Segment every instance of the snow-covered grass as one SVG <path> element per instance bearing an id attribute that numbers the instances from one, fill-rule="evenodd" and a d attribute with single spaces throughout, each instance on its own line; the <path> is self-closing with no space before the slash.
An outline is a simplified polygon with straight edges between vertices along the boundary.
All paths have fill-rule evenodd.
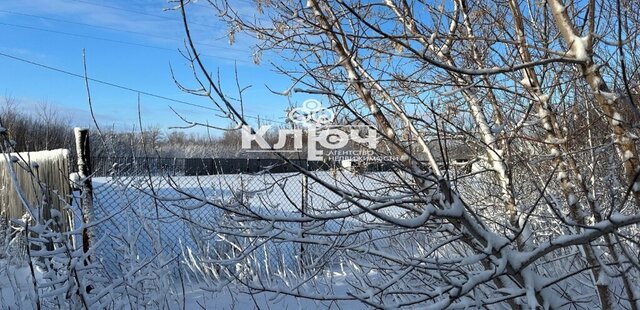
<path id="1" fill-rule="evenodd" d="M 94 178 L 94 209 L 96 220 L 99 224 L 95 226 L 95 233 L 100 243 L 99 251 L 105 265 L 114 270 L 118 269 L 116 265 L 119 261 L 118 248 L 122 246 L 122 236 L 136 235 L 137 241 L 135 245 L 138 255 L 145 256 L 154 256 L 153 239 L 157 238 L 164 252 L 177 256 L 185 246 L 189 248 L 197 247 L 200 239 L 212 238 L 212 236 L 201 236 L 202 228 L 213 230 L 220 227 L 220 223 L 225 213 L 212 204 L 242 205 L 266 217 L 301 217 L 300 207 L 306 207 L 308 212 L 335 209 L 336 205 L 345 204 L 341 196 L 328 190 L 313 180 L 309 181 L 308 194 L 303 194 L 303 177 L 299 174 L 220 175 L 197 177 L 152 177 L 151 182 L 145 177 L 107 178 Z M 348 182 L 353 188 L 361 190 L 388 192 L 370 176 L 344 175 L 333 176 L 326 172 L 315 173 L 323 182 Z M 277 257 L 283 257 L 290 268 L 297 264 L 298 245 L 282 243 L 276 246 L 270 245 L 269 251 Z M 327 231 L 336 231 L 341 228 L 348 227 L 348 224 L 330 221 L 322 227 Z M 365 214 L 360 217 L 365 220 L 373 220 L 370 215 Z M 391 177 L 383 173 L 377 173 L 378 178 Z M 207 200 L 210 204 L 203 203 L 203 199 Z M 293 223 L 291 227 L 300 226 Z"/>
<path id="2" fill-rule="evenodd" d="M 31 309 L 40 301 L 44 306 L 68 306 L 82 304 L 112 308 L 135 308 L 141 305 L 147 306 L 228 309 L 252 309 L 258 306 L 323 308 L 339 305 L 357 309 L 361 302 L 350 300 L 332 302 L 312 285 L 300 284 L 299 288 L 317 292 L 317 298 L 300 298 L 282 293 L 295 275 L 315 270 L 311 277 L 319 280 L 330 292 L 346 296 L 354 290 L 347 282 L 356 280 L 338 258 L 335 264 L 309 269 L 301 263 L 312 264 L 317 260 L 314 256 L 323 256 L 321 246 L 308 245 L 304 247 L 287 240 L 258 240 L 261 233 L 255 231 L 252 223 L 246 223 L 247 231 L 257 233 L 252 237 L 237 237 L 230 240 L 224 230 L 233 224 L 233 215 L 223 207 L 235 208 L 241 213 L 249 211 L 266 218 L 299 218 L 302 214 L 299 208 L 304 205 L 307 213 L 321 214 L 345 204 L 344 197 L 326 190 L 319 182 L 345 182 L 340 186 L 349 190 L 382 190 L 375 180 L 354 175 L 333 176 L 328 173 L 318 173 L 316 182 L 312 178 L 304 180 L 300 174 L 230 175 L 168 178 L 120 177 L 94 179 L 94 220 L 90 226 L 91 238 L 90 263 L 83 263 L 79 229 L 70 232 L 67 238 L 43 225 L 30 228 L 59 242 L 54 251 L 41 250 L 31 254 L 40 257 L 24 258 L 11 263 L 4 261 L 0 286 L 4 305 L 20 309 Z M 345 222 L 329 221 L 311 231 L 335 232 L 357 226 L 357 216 Z M 274 278 L 269 287 L 273 291 L 259 292 L 248 289 L 236 281 L 253 281 L 265 275 Z M 300 233 L 301 223 L 285 224 L 290 239 Z M 63 295 L 77 295 L 77 290 L 92 289 L 67 301 L 57 297 Z M 37 291 L 34 285 L 29 260 L 37 273 Z M 83 227 L 80 216 L 76 216 L 75 228 Z M 375 221 L 371 216 L 364 214 L 359 220 Z M 76 205 L 70 209 L 77 214 L 80 210 Z M 307 192 L 302 190 L 308 181 Z M 43 271 L 42 264 L 50 267 Z"/>
<path id="3" fill-rule="evenodd" d="M 271 308 L 286 309 L 320 309 L 336 307 L 341 307 L 351 309 L 365 309 L 361 303 L 354 301 L 333 302 L 329 301 L 315 301 L 307 299 L 301 299 L 270 292 L 254 293 L 250 294 L 230 285 L 219 291 L 206 290 L 192 284 L 186 286 L 184 291 L 175 292 L 173 298 L 165 304 L 167 308 L 176 309 L 233 309 L 238 310 L 262 308 L 266 306 Z M 36 308 L 35 302 L 37 298 L 33 283 L 33 276 L 28 266 L 11 264 L 5 260 L 0 260 L 0 309 L 32 309 Z M 332 275 L 335 280 L 335 290 L 344 292 L 347 288 L 342 274 Z M 43 271 L 39 268 L 35 268 L 35 274 L 37 281 L 42 281 Z M 124 309 L 136 309 L 135 304 L 124 302 Z M 127 299 L 123 295 L 123 301 Z"/>
<path id="4" fill-rule="evenodd" d="M 391 195 L 395 190 L 384 185 L 383 180 L 395 177 L 387 173 L 376 173 L 357 175 L 349 173 L 333 175 L 328 172 L 319 172 L 304 181 L 302 174 L 221 175 L 197 177 L 129 177 L 93 178 L 95 223 L 92 228 L 92 245 L 96 260 L 110 277 L 126 276 L 142 264 L 151 262 L 165 269 L 176 301 L 181 301 L 180 288 L 183 283 L 190 287 L 206 287 L 200 294 L 189 292 L 187 298 L 202 296 L 202 303 L 213 301 L 217 305 L 247 305 L 250 309 L 255 306 L 253 298 L 261 305 L 278 304 L 283 307 L 322 306 L 309 299 L 300 299 L 271 292 L 254 295 L 231 293 L 243 286 L 235 286 L 233 277 L 240 277 L 241 281 L 275 272 L 277 280 L 272 283 L 274 289 L 285 284 L 292 275 L 311 272 L 307 268 L 325 257 L 326 261 L 317 277 L 335 293 L 347 296 L 350 286 L 345 283 L 344 278 L 352 267 L 343 268 L 344 258 L 327 256 L 326 245 L 301 245 L 295 242 L 296 235 L 306 238 L 315 233 L 336 233 L 343 230 L 356 228 L 364 222 L 375 223 L 377 219 L 366 213 L 349 218 L 325 221 L 322 225 L 310 230 L 310 234 L 302 235 L 302 224 L 294 222 L 281 224 L 285 230 L 273 238 L 257 237 L 273 228 L 264 221 L 246 222 L 246 232 L 252 236 L 236 237 L 224 232 L 234 225 L 235 211 L 241 214 L 256 214 L 260 218 L 300 218 L 302 205 L 307 213 L 319 215 L 332 211 L 348 212 L 353 206 L 340 194 L 329 191 L 321 182 L 339 186 L 345 190 L 373 195 Z M 382 230 L 371 229 L 367 237 L 380 238 Z M 344 241 L 364 242 L 363 236 L 356 235 Z M 382 238 L 377 244 L 381 248 L 388 246 L 388 242 Z M 333 237 L 315 237 L 329 243 Z M 219 269 L 235 270 L 229 275 Z M 391 208 L 386 213 L 400 212 Z M 218 293 L 211 293 L 212 288 L 218 288 Z"/>
<path id="5" fill-rule="evenodd" d="M 589 281 L 589 273 L 579 271 L 569 279 L 564 275 L 581 266 L 579 261 L 567 268 L 566 263 L 580 257 L 580 251 L 571 245 L 595 240 L 618 225 L 639 223 L 640 217 L 617 214 L 596 224 L 596 229 L 564 235 L 549 229 L 546 222 L 535 221 L 521 236 L 532 241 L 527 250 L 519 250 L 500 232 L 500 226 L 481 226 L 465 213 L 466 205 L 459 199 L 431 189 L 433 184 L 417 192 L 402 183 L 408 181 L 390 173 L 338 174 L 319 172 L 305 178 L 300 174 L 223 175 L 199 177 L 118 177 L 94 179 L 94 219 L 90 225 L 91 239 L 89 252 L 85 254 L 77 242 L 83 223 L 76 223 L 76 230 L 64 234 L 54 231 L 45 223 L 30 228 L 34 234 L 29 241 L 41 246 L 54 239 L 55 248 L 32 251 L 31 265 L 41 269 L 35 293 L 22 298 L 38 301 L 47 306 L 89 305 L 93 307 L 120 308 L 251 308 L 266 306 L 280 308 L 324 308 L 336 305 L 352 308 L 369 304 L 393 307 L 424 305 L 440 307 L 471 307 L 483 302 L 499 305 L 505 294 L 523 308 L 535 308 L 541 295 L 556 306 L 555 290 L 574 292 L 585 303 L 597 303 L 593 288 L 576 284 Z M 496 288 L 491 282 L 497 276 L 506 276 L 510 273 L 525 285 Z M 459 230 L 472 230 L 484 244 L 475 244 L 457 235 Z M 610 287 L 622 290 L 621 283 L 609 275 L 598 277 L 598 283 L 611 282 Z M 28 266 L 27 261 L 13 263 L 10 272 L 24 274 L 20 269 Z M 496 210 L 481 210 L 475 214 L 486 218 L 496 217 Z M 17 289 L 13 282 L 4 282 L 1 287 L 9 292 Z M 490 192 L 492 187 L 486 190 L 477 182 L 467 187 Z M 458 229 L 454 222 L 460 219 L 469 224 Z M 487 268 L 481 262 L 488 257 L 493 264 Z M 17 223 L 26 229 L 25 221 Z"/>
<path id="6" fill-rule="evenodd" d="M 35 304 L 36 296 L 33 284 L 33 277 L 31 272 L 29 266 L 12 264 L 5 260 L 0 260 L 0 304 L 3 309 L 31 309 L 35 308 Z M 40 279 L 42 273 L 40 269 L 36 269 L 36 276 Z"/>

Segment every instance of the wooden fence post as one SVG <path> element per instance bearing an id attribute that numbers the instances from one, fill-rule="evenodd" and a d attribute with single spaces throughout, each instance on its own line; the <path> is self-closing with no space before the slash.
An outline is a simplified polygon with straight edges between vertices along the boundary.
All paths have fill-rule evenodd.
<path id="1" fill-rule="evenodd" d="M 78 172 L 81 182 L 81 190 L 80 205 L 83 218 L 83 223 L 86 225 L 90 223 L 93 217 L 93 188 L 91 178 L 92 173 L 90 148 L 89 139 L 89 130 L 85 128 L 80 128 L 76 127 L 74 130 L 76 146 Z M 89 249 L 91 235 L 88 229 L 84 226 L 82 233 L 82 241 L 83 251 L 86 253 Z"/>

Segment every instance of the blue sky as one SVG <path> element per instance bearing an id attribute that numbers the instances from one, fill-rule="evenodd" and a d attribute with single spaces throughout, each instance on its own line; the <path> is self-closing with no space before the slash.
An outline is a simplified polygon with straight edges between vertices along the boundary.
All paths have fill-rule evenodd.
<path id="1" fill-rule="evenodd" d="M 176 50 L 183 46 L 184 35 L 178 11 L 164 11 L 170 4 L 161 0 L 32 0 L 28 1 L 0 1 L 0 52 L 82 75 L 82 50 L 86 48 L 89 77 L 199 105 L 212 106 L 207 100 L 181 92 L 172 81 L 169 67 L 170 63 L 179 79 L 189 86 L 194 85 L 187 63 Z M 253 39 L 247 36 L 237 36 L 235 45 L 229 46 L 226 24 L 217 21 L 211 10 L 202 2 L 189 7 L 194 36 L 206 63 L 211 71 L 220 70 L 224 88 L 235 97 L 234 65 L 237 65 L 240 82 L 243 86 L 253 85 L 245 95 L 245 113 L 251 116 L 283 121 L 284 111 L 292 99 L 272 94 L 265 85 L 275 90 L 286 90 L 290 85 L 290 81 L 270 71 L 268 54 L 264 56 L 260 66 L 253 63 L 252 49 Z M 9 96 L 18 101 L 20 109 L 31 112 L 42 102 L 46 102 L 71 119 L 74 126 L 91 126 L 84 80 L 0 56 L 0 95 Z M 137 94 L 132 92 L 91 82 L 92 99 L 100 125 L 113 126 L 119 129 L 129 129 L 137 124 Z M 213 111 L 142 95 L 141 100 L 143 125 L 165 127 L 183 124 L 167 106 L 171 106 L 190 120 L 225 126 L 229 123 Z M 254 10 L 250 0 L 233 0 L 245 14 L 253 14 Z"/>

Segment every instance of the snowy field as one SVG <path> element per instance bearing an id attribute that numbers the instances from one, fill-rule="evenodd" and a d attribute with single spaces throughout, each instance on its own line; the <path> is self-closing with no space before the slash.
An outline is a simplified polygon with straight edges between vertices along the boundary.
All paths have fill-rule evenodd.
<path id="1" fill-rule="evenodd" d="M 231 205 L 240 204 L 264 216 L 285 217 L 301 217 L 301 206 L 316 213 L 348 207 L 344 197 L 329 190 L 311 178 L 305 180 L 301 174 L 283 174 L 241 175 L 219 175 L 199 177 L 147 178 L 142 177 L 94 178 L 94 216 L 97 223 L 93 231 L 98 259 L 111 276 L 127 273 L 133 261 L 152 259 L 166 263 L 166 270 L 176 278 L 183 276 L 182 272 L 195 270 L 185 267 L 184 257 L 208 251 L 231 251 L 229 245 L 212 232 L 220 229 L 225 213 L 211 204 Z M 261 293 L 254 296 L 235 293 L 233 286 L 216 293 L 201 290 L 196 284 L 194 289 L 188 290 L 184 299 L 189 303 L 199 302 L 208 309 L 255 308 L 256 303 L 260 305 L 279 305 L 278 308 L 329 307 L 311 300 L 301 300 L 272 293 Z M 253 265 L 262 270 L 300 270 L 302 262 L 300 245 L 289 242 L 268 242 L 256 251 L 252 259 Z M 372 173 L 357 175 L 349 173 L 333 175 L 327 171 L 314 174 L 319 180 L 348 191 L 380 196 L 390 195 L 394 190 L 381 185 L 395 176 L 387 173 Z M 339 267 L 341 262 L 336 259 L 320 276 L 328 278 L 334 291 L 345 293 L 348 289 L 344 279 L 350 275 Z M 335 232 L 359 225 L 352 218 L 344 221 L 326 221 L 320 229 L 327 232 Z M 321 255 L 313 246 L 303 248 L 307 255 Z M 300 224 L 294 222 L 289 226 L 295 230 L 300 228 Z M 357 302 L 341 302 L 340 305 L 353 303 L 349 308 L 361 304 Z M 357 218 L 373 221 L 367 214 Z M 203 280 L 197 275 L 191 275 L 195 282 Z M 203 200 L 212 203 L 204 205 Z M 373 231 L 373 237 L 380 233 Z"/>
<path id="2" fill-rule="evenodd" d="M 142 305 L 152 308 L 187 309 L 285 309 L 366 308 L 366 302 L 373 301 L 387 304 L 414 303 L 412 293 L 388 297 L 376 290 L 414 290 L 414 285 L 432 285 L 432 278 L 424 280 L 422 272 L 412 273 L 414 267 L 399 264 L 416 262 L 433 263 L 423 258 L 436 252 L 434 268 L 457 274 L 461 269 L 447 270 L 438 264 L 459 261 L 473 271 L 484 274 L 476 260 L 478 256 L 458 257 L 451 253 L 458 253 L 438 238 L 438 229 L 445 230 L 451 226 L 436 223 L 423 229 L 398 229 L 367 213 L 359 214 L 355 202 L 371 209 L 378 201 L 392 201 L 396 206 L 402 195 L 395 176 L 391 173 L 339 174 L 320 172 L 308 179 L 299 174 L 222 175 L 199 177 L 119 177 L 94 179 L 94 223 L 91 227 L 91 268 L 68 259 L 75 256 L 56 256 L 56 263 L 62 265 L 75 263 L 98 292 L 90 294 L 92 308 L 114 308 L 135 309 Z M 43 270 L 36 266 L 32 271 L 24 259 L 8 263 L 6 257 L 0 257 L 0 304 L 3 309 L 34 309 L 36 300 L 43 302 L 41 309 L 60 308 L 55 299 L 74 290 L 63 268 Z M 344 214 L 339 219 L 296 222 L 301 217 L 321 217 L 331 213 Z M 532 293 L 521 290 L 513 293 L 524 296 L 518 303 L 533 304 Z M 404 215 L 399 209 L 389 207 L 380 211 L 401 219 Z M 472 306 L 478 301 L 463 299 L 458 306 L 463 308 Z M 427 298 L 447 296 L 437 287 Z M 541 272 L 553 272 L 559 269 L 546 264 Z M 581 297 L 587 303 L 596 303 L 592 294 Z M 618 291 L 624 289 L 619 282 L 610 285 Z M 455 279 L 461 283 L 467 279 L 463 274 Z M 300 291 L 308 298 L 294 297 Z M 522 261 L 525 253 L 513 257 Z M 551 264 L 564 264 L 554 259 Z M 38 292 L 32 289 L 38 283 Z"/>
<path id="3" fill-rule="evenodd" d="M 106 283 L 130 282 L 133 287 L 137 281 L 135 274 L 146 272 L 158 277 L 155 282 L 167 282 L 158 286 L 166 288 L 167 297 L 160 298 L 166 307 L 192 309 L 252 309 L 266 306 L 285 309 L 318 308 L 364 308 L 360 302 L 352 301 L 327 302 L 296 298 L 274 292 L 264 292 L 251 294 L 234 284 L 216 288 L 207 277 L 210 273 L 200 274 L 193 266 L 189 266 L 186 257 L 197 256 L 210 252 L 225 255 L 224 251 L 231 251 L 229 246 L 214 233 L 226 218 L 224 212 L 212 205 L 244 206 L 266 217 L 301 217 L 301 207 L 306 208 L 305 212 L 320 214 L 325 211 L 348 207 L 344 197 L 327 189 L 318 182 L 324 182 L 350 192 L 367 193 L 373 195 L 389 194 L 393 189 L 383 187 L 384 180 L 394 176 L 384 173 L 370 173 L 365 175 L 343 174 L 332 175 L 328 172 L 317 172 L 317 181 L 298 174 L 222 175 L 195 177 L 152 178 L 132 177 L 94 178 L 94 224 L 91 228 L 94 261 L 103 267 L 101 273 Z M 39 284 L 46 273 L 36 266 L 32 273 L 28 265 L 0 262 L 0 299 L 1 309 L 33 309 L 33 300 L 38 300 L 33 289 L 33 276 Z M 250 264 L 263 271 L 299 271 L 302 265 L 301 246 L 290 242 L 268 242 L 253 254 Z M 348 282 L 355 280 L 337 259 L 314 277 L 331 286 L 332 293 L 345 295 L 352 290 Z M 316 229 L 328 232 L 354 227 L 359 224 L 351 218 L 344 221 L 328 221 Z M 307 256 L 316 255 L 313 246 L 304 249 Z M 293 222 L 291 228 L 299 231 L 301 224 Z M 135 308 L 125 306 L 131 301 L 121 301 L 125 308 Z M 361 219 L 374 220 L 365 214 Z M 144 304 L 154 303 L 145 299 Z"/>
<path id="4" fill-rule="evenodd" d="M 242 293 L 230 286 L 219 292 L 213 292 L 192 286 L 185 288 L 185 292 L 176 292 L 175 296 L 166 304 L 169 309 L 240 309 L 254 309 L 267 307 L 273 309 L 336 309 L 340 308 L 355 309 L 365 309 L 361 303 L 354 301 L 344 301 L 337 303 L 314 301 L 306 299 L 299 299 L 268 292 L 252 294 Z M 0 309 L 36 309 L 34 302 L 37 298 L 33 289 L 32 275 L 28 266 L 15 266 L 0 259 L 0 299 Z M 337 274 L 332 276 L 336 280 L 335 290 L 346 290 L 345 275 Z M 43 271 L 36 267 L 35 274 L 38 281 L 42 280 Z M 135 309 L 135 307 L 125 307 L 125 309 Z"/>
<path id="5" fill-rule="evenodd" d="M 137 234 L 136 250 L 139 256 L 149 256 L 158 251 L 153 247 L 160 245 L 164 253 L 170 256 L 177 255 L 186 248 L 196 247 L 199 238 L 204 238 L 194 226 L 216 229 L 223 214 L 220 210 L 211 205 L 203 205 L 200 200 L 205 199 L 213 203 L 226 204 L 241 203 L 268 216 L 299 217 L 301 206 L 314 210 L 334 208 L 344 203 L 342 197 L 312 180 L 308 180 L 307 193 L 303 194 L 304 182 L 301 174 L 291 174 L 235 175 L 219 175 L 199 177 L 175 177 L 171 178 L 153 177 L 150 183 L 147 178 L 136 177 L 112 178 L 94 178 L 94 217 L 99 224 L 95 227 L 95 234 L 100 243 L 98 250 L 104 263 L 109 270 L 117 270 L 117 262 L 122 260 L 117 249 L 123 245 L 122 235 Z M 362 176 L 350 174 L 332 176 L 329 172 L 319 172 L 315 174 L 323 181 L 342 188 L 374 194 L 389 193 L 389 189 L 384 189 L 376 179 L 391 178 L 390 174 L 378 173 Z M 269 249 L 273 256 L 284 258 L 286 264 L 292 267 L 297 263 L 297 248 L 289 244 L 280 244 Z M 335 231 L 346 224 L 327 222 L 324 228 L 329 231 Z M 199 225 L 189 225 L 194 221 Z"/>

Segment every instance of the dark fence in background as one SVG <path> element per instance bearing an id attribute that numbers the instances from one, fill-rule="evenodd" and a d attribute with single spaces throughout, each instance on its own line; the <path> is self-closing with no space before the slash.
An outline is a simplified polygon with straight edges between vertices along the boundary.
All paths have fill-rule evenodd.
<path id="1" fill-rule="evenodd" d="M 98 177 L 114 175 L 122 176 L 127 175 L 138 175 L 142 172 L 156 176 L 166 175 L 179 176 L 196 176 L 226 174 L 255 173 L 267 170 L 272 173 L 284 173 L 297 171 L 295 166 L 280 159 L 261 159 L 253 158 L 249 159 L 235 158 L 171 158 L 149 157 L 92 157 L 92 165 L 94 176 Z M 338 162 L 309 161 L 301 159 L 294 159 L 290 162 L 311 171 L 327 171 L 340 166 Z M 361 171 L 389 171 L 392 166 L 388 163 L 372 162 L 374 163 L 354 163 L 352 168 Z"/>

